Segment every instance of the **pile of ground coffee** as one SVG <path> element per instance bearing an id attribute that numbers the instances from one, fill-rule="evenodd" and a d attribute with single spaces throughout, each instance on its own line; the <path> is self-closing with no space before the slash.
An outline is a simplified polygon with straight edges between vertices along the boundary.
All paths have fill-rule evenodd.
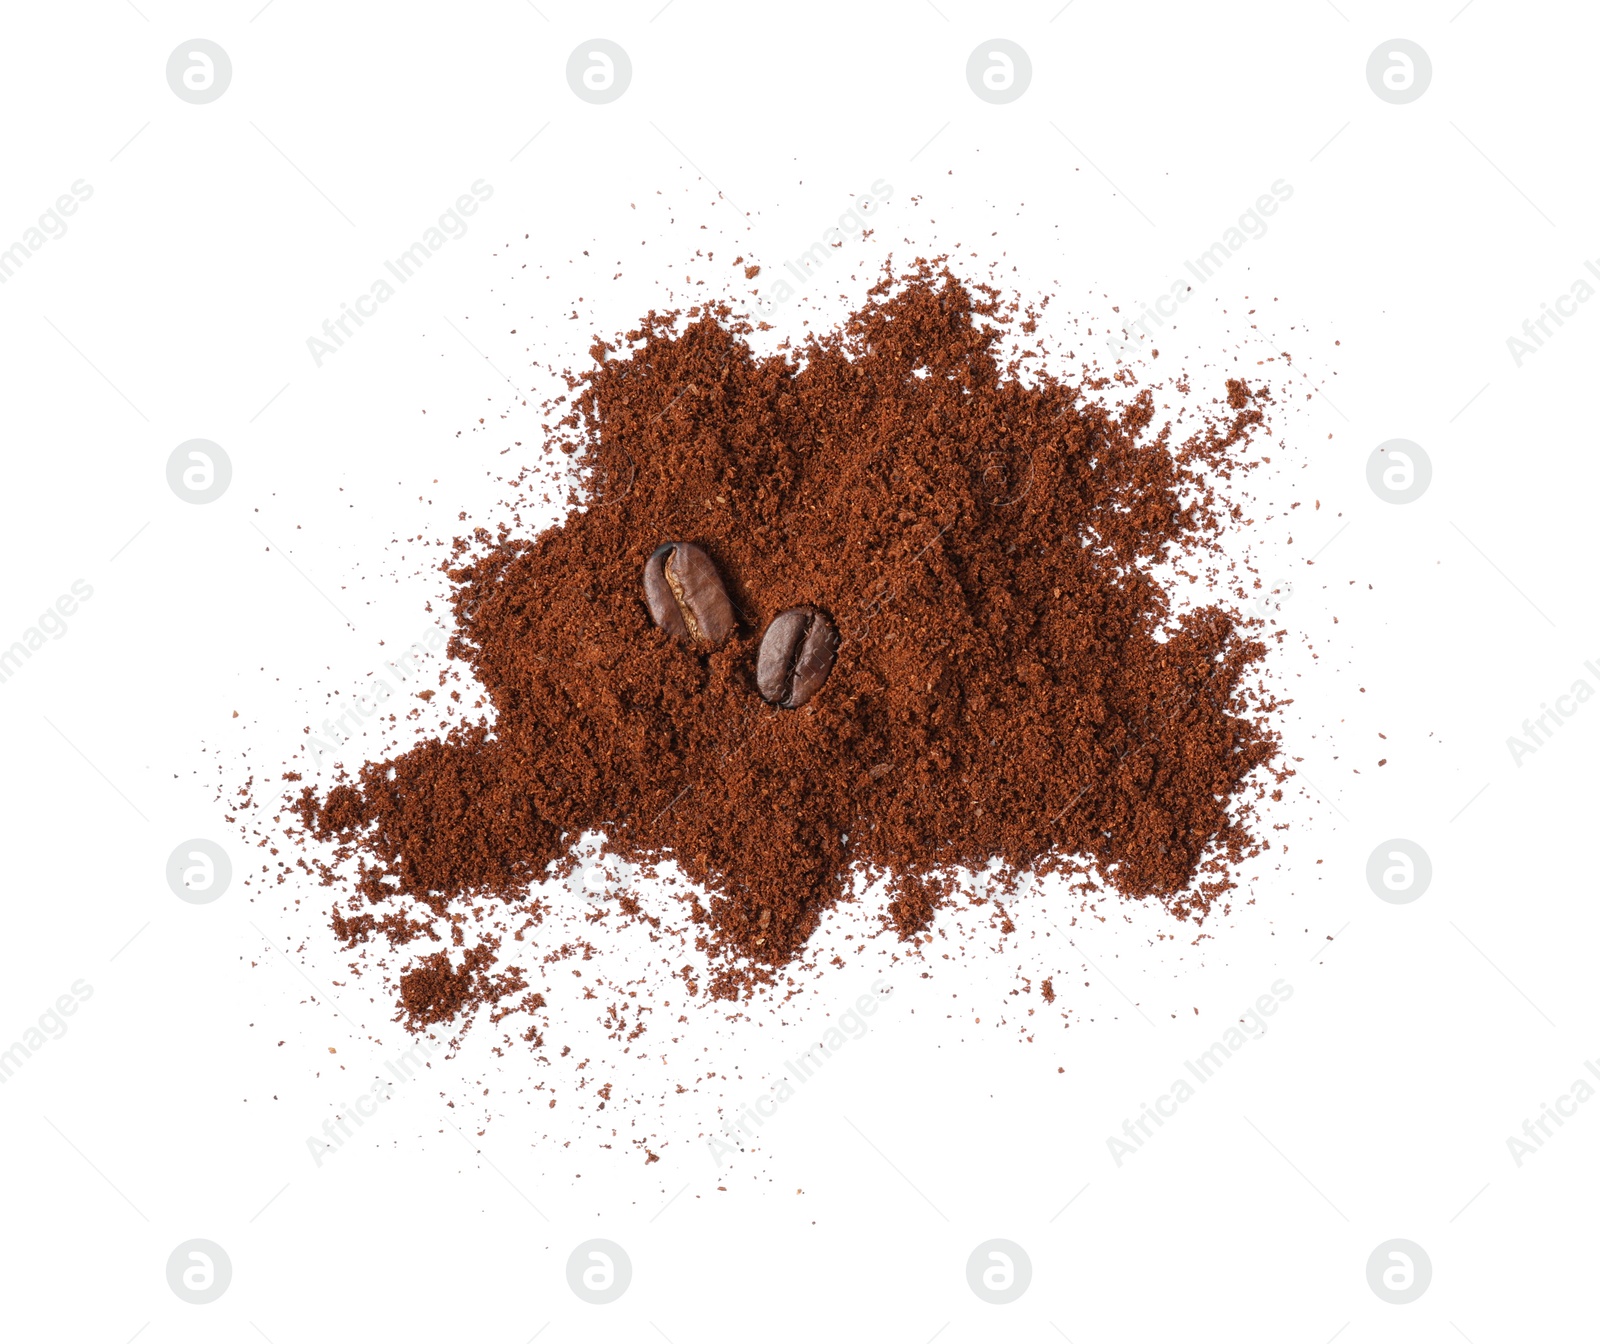
<path id="1" fill-rule="evenodd" d="M 907 275 L 887 275 L 841 329 L 767 356 L 753 353 L 750 326 L 721 305 L 648 316 L 618 343 L 597 342 L 550 436 L 582 468 L 584 483 L 564 521 L 534 537 L 506 526 L 458 540 L 449 566 L 455 626 L 450 649 L 480 680 L 491 716 L 362 767 L 321 796 L 307 787 L 293 803 L 308 839 L 335 847 L 322 870 L 354 891 L 333 919 L 345 940 L 410 943 L 418 927 L 398 911 L 420 901 L 440 916 L 494 899 L 537 917 L 530 894 L 586 830 L 603 832 L 607 850 L 646 867 L 670 858 L 707 894 L 688 898 L 716 972 L 705 990 L 730 998 L 797 956 L 825 913 L 865 879 L 886 879 L 885 920 L 905 939 L 921 933 L 955 891 L 954 872 L 994 865 L 1002 883 L 1026 873 L 1079 872 L 1129 898 L 1157 898 L 1180 920 L 1203 917 L 1244 857 L 1259 850 L 1250 800 L 1273 785 L 1275 703 L 1248 679 L 1265 648 L 1228 605 L 1176 606 L 1169 588 L 1202 562 L 1233 515 L 1213 486 L 1244 465 L 1263 422 L 1262 393 L 1234 379 L 1181 437 L 1147 389 L 1102 406 L 1092 380 L 1059 381 L 1036 352 L 1002 354 L 1033 326 L 989 288 L 965 286 L 938 264 L 919 262 Z M 734 630 L 715 643 L 675 638 L 651 619 L 645 567 L 665 543 L 693 546 L 709 557 L 734 609 Z M 827 680 L 799 707 L 768 701 L 757 684 L 758 651 L 769 623 L 792 607 L 822 615 L 837 635 Z M 523 983 L 494 981 L 492 946 L 459 961 L 437 950 L 400 977 L 402 1020 L 417 1030 Z M 614 894 L 624 914 L 647 919 L 630 896 Z"/>

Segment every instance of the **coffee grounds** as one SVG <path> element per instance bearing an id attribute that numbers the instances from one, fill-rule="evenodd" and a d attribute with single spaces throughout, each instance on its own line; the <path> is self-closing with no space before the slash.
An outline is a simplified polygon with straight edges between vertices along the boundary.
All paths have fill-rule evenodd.
<path id="1" fill-rule="evenodd" d="M 538 923 L 533 887 L 564 867 L 580 834 L 600 831 L 607 851 L 648 871 L 669 860 L 702 890 L 685 898 L 714 971 L 704 990 L 735 999 L 800 955 L 826 912 L 870 883 L 883 892 L 883 921 L 912 941 L 956 895 L 961 871 L 992 868 L 992 891 L 1014 890 L 1021 876 L 1063 872 L 1199 922 L 1232 885 L 1239 862 L 1261 850 L 1252 805 L 1274 777 L 1276 701 L 1247 679 L 1265 652 L 1250 623 L 1224 605 L 1177 606 L 1179 583 L 1213 586 L 1202 569 L 1238 516 L 1216 487 L 1245 466 L 1267 394 L 1232 379 L 1182 438 L 1148 389 L 1133 388 L 1117 409 L 1094 400 L 1107 382 L 1058 380 L 1037 350 L 1001 356 L 1005 335 L 1031 335 L 1033 315 L 920 260 L 906 275 L 886 274 L 841 329 L 759 356 L 750 324 L 719 303 L 649 315 L 622 340 L 596 342 L 548 431 L 583 474 L 564 521 L 531 538 L 510 524 L 457 540 L 448 569 L 455 626 L 449 649 L 480 681 L 489 714 L 294 800 L 307 837 L 335 847 L 321 872 L 355 890 L 333 923 L 347 945 L 383 936 L 400 948 L 420 931 L 399 911 L 417 901 L 447 921 L 491 901 Z M 666 542 L 691 543 L 711 558 L 737 614 L 734 633 L 713 648 L 672 638 L 652 621 L 642 581 L 646 561 Z M 496 947 L 486 943 L 456 962 L 436 950 L 400 976 L 399 1020 L 416 1031 L 527 987 L 515 968 L 495 978 Z M 774 616 L 796 606 L 824 612 L 838 633 L 828 680 L 798 709 L 768 704 L 756 686 L 757 648 Z"/>

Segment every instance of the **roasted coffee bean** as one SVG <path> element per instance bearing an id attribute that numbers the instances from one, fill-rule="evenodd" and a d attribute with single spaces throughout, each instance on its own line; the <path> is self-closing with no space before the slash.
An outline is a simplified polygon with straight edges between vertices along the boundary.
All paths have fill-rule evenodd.
<path id="1" fill-rule="evenodd" d="M 828 617 L 814 607 L 800 606 L 782 611 L 772 620 L 761 641 L 756 672 L 757 687 L 764 698 L 782 708 L 798 707 L 808 702 L 826 681 L 833 665 L 838 642 L 837 632 Z"/>
<path id="2" fill-rule="evenodd" d="M 643 575 L 647 605 L 657 626 L 676 639 L 696 644 L 711 646 L 721 643 L 736 627 L 733 609 L 715 565 L 701 549 L 686 542 L 669 542 L 659 547 L 648 559 Z"/>

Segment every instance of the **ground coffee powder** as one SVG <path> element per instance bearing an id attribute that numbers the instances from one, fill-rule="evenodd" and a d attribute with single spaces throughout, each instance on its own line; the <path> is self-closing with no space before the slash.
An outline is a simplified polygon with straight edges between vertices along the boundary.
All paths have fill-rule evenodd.
<path id="1" fill-rule="evenodd" d="M 399 949 L 419 931 L 397 908 L 418 901 L 440 917 L 489 899 L 538 921 L 530 892 L 590 829 L 604 833 L 606 850 L 646 867 L 670 858 L 705 892 L 687 898 L 716 971 L 702 990 L 735 998 L 797 956 L 827 910 L 865 879 L 887 879 L 883 918 L 902 938 L 915 939 L 955 891 L 954 873 L 994 865 L 1001 888 L 1025 873 L 1070 872 L 1197 921 L 1230 886 L 1239 861 L 1260 849 L 1251 802 L 1274 783 L 1274 701 L 1248 680 L 1265 647 L 1225 601 L 1179 609 L 1172 592 L 1237 518 L 1216 487 L 1248 462 L 1266 394 L 1232 379 L 1181 437 L 1147 389 L 1103 406 L 1094 379 L 1062 380 L 1024 348 L 1033 320 L 986 286 L 966 286 L 939 263 L 918 262 L 907 274 L 887 274 L 843 327 L 766 356 L 751 350 L 752 327 L 719 304 L 647 316 L 624 339 L 596 342 L 551 435 L 584 472 L 568 517 L 535 537 L 507 525 L 457 540 L 449 567 L 455 628 L 450 649 L 480 680 L 492 715 L 360 768 L 323 794 L 305 787 L 292 803 L 327 883 L 350 884 L 332 918 L 347 944 L 383 937 Z M 436 949 L 400 975 L 400 1019 L 415 1031 L 526 986 L 515 970 L 496 976 L 497 948 L 487 943 L 454 955 Z M 826 621 L 832 662 L 799 703 L 793 666 L 760 679 L 763 635 L 797 609 Z M 692 635 L 667 590 L 673 544 L 682 575 L 721 581 L 732 626 Z M 810 618 L 772 636 L 796 644 L 812 627 Z M 616 894 L 622 913 L 645 919 L 635 901 Z"/>

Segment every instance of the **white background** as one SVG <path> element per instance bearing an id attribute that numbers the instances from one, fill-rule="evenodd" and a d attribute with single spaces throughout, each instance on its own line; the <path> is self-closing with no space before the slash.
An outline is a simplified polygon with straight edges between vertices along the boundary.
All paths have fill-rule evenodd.
<path id="1" fill-rule="evenodd" d="M 94 194 L 0 289 L 6 473 L 0 644 L 16 638 L 77 579 L 94 595 L 0 691 L 7 849 L 0 1040 L 19 1039 L 79 979 L 93 995 L 0 1089 L 6 1172 L 0 1312 L 7 1338 L 64 1340 L 607 1339 L 974 1339 L 1511 1340 L 1586 1333 L 1599 1104 L 1585 1105 L 1519 1168 L 1505 1143 L 1600 1052 L 1592 987 L 1591 762 L 1600 708 L 1587 706 L 1519 767 L 1505 742 L 1600 656 L 1591 616 L 1592 377 L 1600 304 L 1580 311 L 1518 368 L 1505 342 L 1600 256 L 1600 203 L 1585 165 L 1596 21 L 1579 6 L 1470 3 L 1053 4 L 575 5 L 488 0 L 457 6 L 94 3 L 9 8 L 0 69 L 6 143 L 0 246 L 10 245 L 79 178 Z M 660 1163 L 549 1116 L 532 1061 L 462 1053 L 319 1167 L 305 1139 L 406 1046 L 382 987 L 344 975 L 318 892 L 245 885 L 259 861 L 223 817 L 243 772 L 290 758 L 300 732 L 427 626 L 441 585 L 408 539 L 494 518 L 497 475 L 535 454 L 547 372 L 672 296 L 749 295 L 733 255 L 777 273 L 879 177 L 895 195 L 804 302 L 782 308 L 769 343 L 845 309 L 887 257 L 946 251 L 1032 296 L 1051 292 L 1058 335 L 1152 300 L 1280 178 L 1294 195 L 1188 307 L 1159 372 L 1188 368 L 1200 399 L 1271 350 L 1292 353 L 1269 494 L 1304 506 L 1259 539 L 1296 585 L 1282 612 L 1286 745 L 1303 770 L 1270 821 L 1287 826 L 1206 940 L 1138 908 L 1062 931 L 1078 906 L 1040 895 L 989 955 L 945 923 L 924 965 L 881 941 L 781 1019 L 721 1024 L 686 1067 L 741 1101 L 882 972 L 891 1003 L 763 1133 L 757 1157 L 719 1171 L 696 1136 L 715 1123 L 713 1098 L 655 1117 Z M 478 178 L 494 191 L 471 225 L 321 368 L 305 343 Z M 1120 1167 L 1106 1143 L 1278 979 L 1294 989 L 1270 1025 Z M 184 905 L 165 884 L 166 856 L 196 835 L 230 849 L 236 884 L 215 905 Z M 627 1248 L 635 1277 L 615 1305 L 587 1306 L 565 1284 L 570 1250 L 597 1235 Z M 633 84 L 608 107 L 580 102 L 563 76 L 569 52 L 598 34 L 628 50 Z M 968 1252 L 996 1236 L 1027 1249 L 1034 1281 L 1016 1304 L 988 1306 L 965 1283 Z M 1010 106 L 980 102 L 963 75 L 970 51 L 1001 35 L 1030 52 L 1033 84 Z M 1383 503 L 1364 479 L 1371 448 L 1399 436 L 1425 446 L 1434 483 L 1416 504 Z M 196 436 L 224 445 L 235 474 L 216 504 L 182 503 L 164 479 L 171 449 Z M 225 1247 L 234 1279 L 216 1304 L 189 1306 L 167 1288 L 167 1254 L 194 1236 Z M 209 106 L 180 102 L 164 80 L 169 52 L 198 35 L 228 50 L 233 83 Z M 1397 35 L 1427 49 L 1434 79 L 1420 101 L 1393 107 L 1367 87 L 1368 54 Z M 1392 836 L 1420 843 L 1434 867 L 1421 900 L 1390 906 L 1366 885 L 1367 855 Z M 1390 1306 L 1366 1285 L 1369 1252 L 1394 1237 L 1426 1248 L 1434 1280 L 1418 1302 Z M 1013 990 L 1053 973 L 1056 1009 Z"/>

